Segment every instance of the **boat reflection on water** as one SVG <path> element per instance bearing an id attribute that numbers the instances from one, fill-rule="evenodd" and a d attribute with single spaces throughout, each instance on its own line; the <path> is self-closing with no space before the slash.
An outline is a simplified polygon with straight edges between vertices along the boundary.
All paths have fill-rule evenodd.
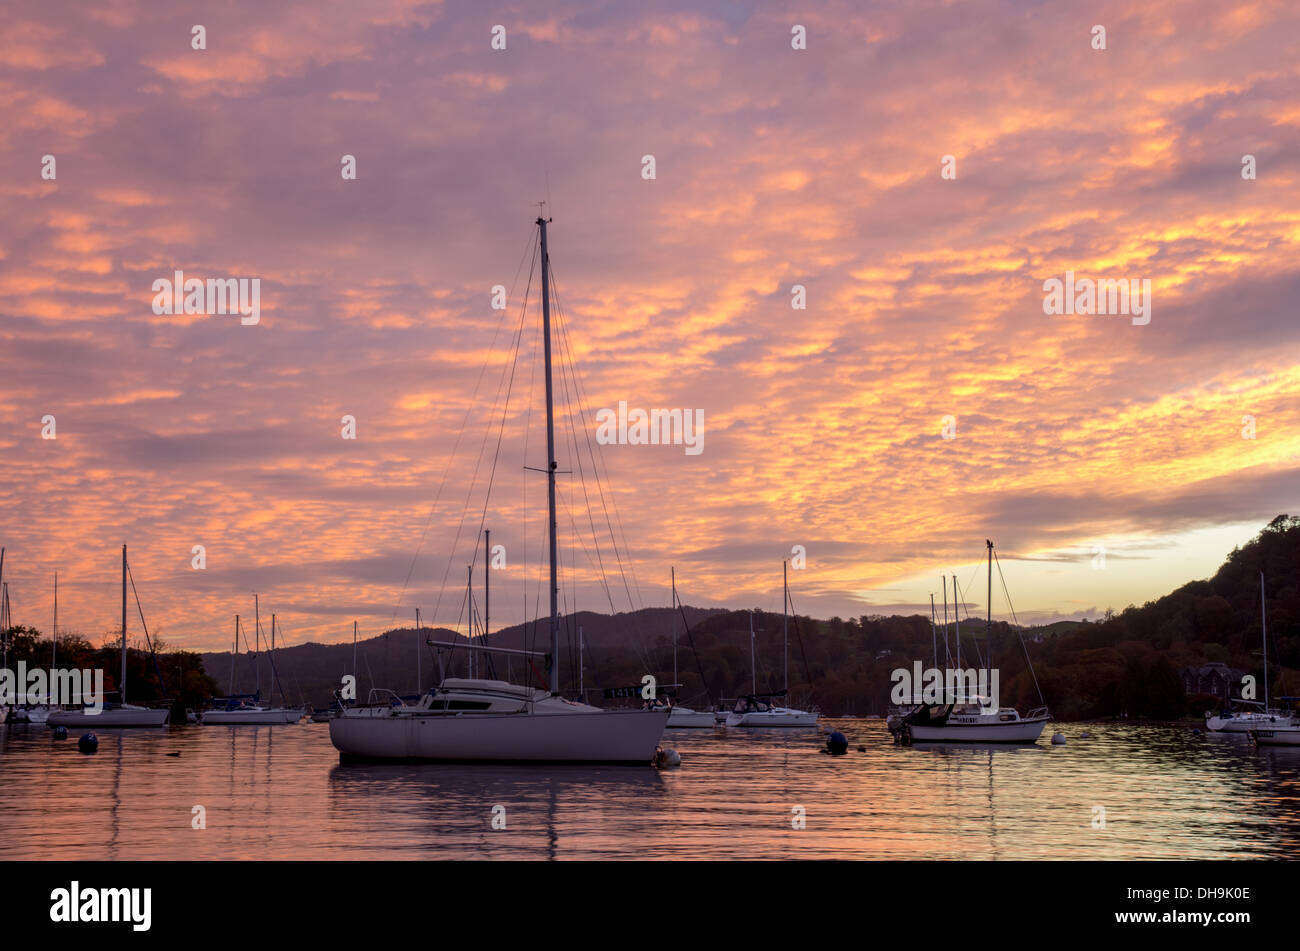
<path id="1" fill-rule="evenodd" d="M 652 804 L 655 799 L 667 804 L 669 789 L 659 769 L 633 770 L 611 766 L 470 764 L 421 765 L 389 763 L 356 763 L 332 766 L 328 776 L 327 807 L 334 821 L 383 823 L 383 836 L 409 842 L 412 855 L 428 856 L 431 842 L 449 857 L 504 856 L 514 859 L 555 859 L 573 851 L 577 840 L 586 854 L 626 855 L 628 841 L 641 837 L 650 842 L 663 833 L 656 818 L 662 808 Z M 630 811 L 617 804 L 638 800 L 643 807 Z M 403 857 L 400 846 L 393 857 Z M 564 843 L 565 833 L 575 842 Z"/>

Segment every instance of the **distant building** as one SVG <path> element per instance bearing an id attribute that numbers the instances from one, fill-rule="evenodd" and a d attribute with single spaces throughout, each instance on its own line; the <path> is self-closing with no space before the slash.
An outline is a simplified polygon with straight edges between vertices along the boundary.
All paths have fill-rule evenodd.
<path id="1" fill-rule="evenodd" d="M 1188 695 L 1197 694 L 1214 696 L 1225 702 L 1231 699 L 1240 698 L 1242 682 L 1247 673 L 1218 662 L 1214 662 L 1196 667 L 1185 667 L 1180 672 L 1184 689 Z"/>

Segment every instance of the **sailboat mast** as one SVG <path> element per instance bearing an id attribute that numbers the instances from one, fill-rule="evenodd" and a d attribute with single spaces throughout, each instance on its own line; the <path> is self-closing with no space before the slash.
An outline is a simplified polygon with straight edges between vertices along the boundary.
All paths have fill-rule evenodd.
<path id="1" fill-rule="evenodd" d="M 255 640 L 254 661 L 256 676 L 256 687 L 255 694 L 260 700 L 260 665 L 258 655 L 260 651 L 260 612 L 259 597 L 255 592 Z"/>
<path id="2" fill-rule="evenodd" d="M 485 554 L 484 570 L 485 592 L 485 607 L 482 628 L 483 644 L 487 644 L 486 638 L 489 632 L 490 610 L 490 530 L 485 530 L 484 550 Z"/>
<path id="3" fill-rule="evenodd" d="M 959 670 L 961 666 L 960 618 L 957 609 L 958 597 L 959 599 L 957 580 L 955 573 L 952 577 L 953 585 L 954 611 L 954 616 L 953 625 L 956 644 L 956 665 Z"/>
<path id="4" fill-rule="evenodd" d="M 1264 672 L 1265 713 L 1269 713 L 1269 685 L 1267 651 L 1266 609 L 1265 604 L 1265 587 L 1264 574 L 1261 570 L 1260 575 L 1261 607 L 1261 620 L 1263 636 Z"/>
<path id="5" fill-rule="evenodd" d="M 751 692 L 757 695 L 756 680 L 755 651 L 755 641 L 753 625 L 753 613 L 750 609 L 749 616 L 749 621 L 751 645 Z"/>
<path id="6" fill-rule="evenodd" d="M 788 693 L 789 680 L 788 673 L 788 561 L 783 561 L 783 658 L 784 680 L 784 691 Z"/>
<path id="7" fill-rule="evenodd" d="M 677 655 L 678 637 L 674 623 L 673 632 L 673 684 L 676 685 L 678 681 L 678 659 Z M 675 587 L 675 567 L 671 567 L 672 591 L 672 607 L 677 608 L 677 595 Z"/>
<path id="8" fill-rule="evenodd" d="M 468 675 L 470 679 L 474 679 L 475 674 L 474 639 L 474 626 L 472 592 L 472 565 L 467 565 L 467 596 L 468 642 L 469 648 L 467 655 Z"/>
<path id="9" fill-rule="evenodd" d="M 58 626 L 57 622 L 58 616 L 58 573 L 56 569 L 54 577 L 54 612 L 52 642 L 52 651 L 51 672 L 52 676 L 56 666 Z"/>
<path id="10" fill-rule="evenodd" d="M 933 593 L 930 594 L 931 608 L 931 616 L 932 638 L 936 668 L 938 667 L 937 658 L 937 635 L 935 619 L 935 603 Z M 947 643 L 947 633 L 945 629 L 945 646 Z"/>
<path id="11" fill-rule="evenodd" d="M 8 668 L 8 659 L 7 655 L 8 645 L 8 624 L 4 623 L 0 628 L 0 667 Z M 0 546 L 0 616 L 3 612 L 3 602 L 5 589 L 3 579 L 4 548 Z M 7 622 L 7 617 L 2 619 Z"/>
<path id="12" fill-rule="evenodd" d="M 550 676 L 549 689 L 552 694 L 559 694 L 559 638 L 560 632 L 558 602 L 556 478 L 552 365 L 550 317 L 549 262 L 546 227 L 549 220 L 539 215 L 536 222 L 540 229 L 540 249 L 541 261 L 547 438 L 550 595 L 551 621 L 550 654 Z"/>
<path id="13" fill-rule="evenodd" d="M 274 612 L 272 616 L 271 633 L 270 657 L 273 681 L 271 687 L 270 699 L 273 706 L 274 696 L 274 692 L 278 679 L 274 661 L 275 638 L 276 628 L 276 615 Z M 282 703 L 286 701 L 282 685 L 281 688 Z"/>
<path id="14" fill-rule="evenodd" d="M 422 692 L 422 681 L 421 664 L 422 654 L 420 641 L 422 632 L 421 615 L 420 607 L 415 608 L 416 628 L 417 654 L 417 696 Z"/>
<path id="15" fill-rule="evenodd" d="M 235 669 L 240 633 L 240 617 L 237 613 L 235 616 L 235 632 L 234 647 L 232 651 L 230 678 L 230 686 L 228 692 L 229 697 L 234 695 Z"/>
<path id="16" fill-rule="evenodd" d="M 986 626 L 988 647 L 987 648 L 987 666 L 989 673 L 989 684 L 991 680 L 993 663 L 993 653 L 991 623 L 991 580 L 993 549 L 992 541 L 986 539 L 988 558 L 988 583 L 986 613 L 987 617 Z"/>
<path id="17" fill-rule="evenodd" d="M 122 582 L 121 605 L 121 653 L 119 694 L 121 705 L 126 706 L 127 636 L 127 547 L 124 543 L 122 550 Z"/>

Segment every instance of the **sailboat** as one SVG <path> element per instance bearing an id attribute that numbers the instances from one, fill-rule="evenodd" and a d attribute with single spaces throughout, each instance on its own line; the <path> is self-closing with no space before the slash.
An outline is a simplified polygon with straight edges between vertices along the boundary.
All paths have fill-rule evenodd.
<path id="1" fill-rule="evenodd" d="M 127 545 L 122 546 L 121 649 L 121 665 L 117 691 L 120 703 L 105 703 L 100 711 L 87 706 L 79 710 L 55 710 L 48 715 L 46 722 L 50 727 L 154 727 L 166 725 L 169 713 L 166 708 L 153 709 L 127 703 L 127 592 L 128 574 Z"/>
<path id="2" fill-rule="evenodd" d="M 259 687 L 252 696 L 227 696 L 225 707 L 216 707 L 203 711 L 198 717 L 203 725 L 281 725 L 298 723 L 305 716 L 305 710 L 300 708 L 265 706 L 260 703 L 260 667 L 257 663 L 256 649 L 253 656 L 257 671 Z M 278 679 L 275 675 L 274 652 L 276 625 L 276 615 L 272 614 L 271 651 L 273 677 L 272 696 Z M 255 626 L 257 633 L 254 643 L 260 643 L 260 604 L 255 594 Z M 240 617 L 236 614 L 236 653 L 238 646 Z M 232 655 L 232 692 L 233 688 L 233 669 L 234 659 Z M 283 687 L 281 693 L 283 701 Z"/>
<path id="3" fill-rule="evenodd" d="M 1023 718 L 1015 708 L 1007 707 L 987 709 L 983 702 L 992 698 L 974 698 L 975 702 L 922 703 L 904 718 L 900 729 L 904 740 L 912 742 L 1036 743 L 1050 715 L 1045 706 L 1032 710 Z M 986 663 L 991 683 L 992 669 L 991 582 L 993 566 L 993 543 L 986 540 L 988 556 L 988 596 L 986 625 L 988 640 Z"/>
<path id="4" fill-rule="evenodd" d="M 1260 571 L 1261 618 L 1264 662 L 1264 701 L 1260 710 L 1250 711 L 1225 710 L 1218 714 L 1208 710 L 1206 716 L 1206 727 L 1209 731 L 1227 733 L 1247 733 L 1260 728 L 1268 729 L 1277 724 L 1285 724 L 1288 718 L 1287 714 L 1269 709 L 1269 687 L 1265 606 L 1265 587 L 1264 574 Z M 1251 702 L 1238 700 L 1239 704 L 1248 704 Z"/>
<path id="5" fill-rule="evenodd" d="M 674 703 L 670 708 L 670 714 L 667 725 L 667 729 L 713 729 L 716 724 L 713 711 L 697 711 L 689 707 Z M 673 688 L 679 687 L 678 659 L 677 655 L 678 637 L 674 629 L 673 642 Z M 680 610 L 681 606 L 675 587 L 675 568 L 672 572 L 672 593 L 673 607 Z M 685 615 L 682 611 L 683 622 L 685 623 Z"/>
<path id="6" fill-rule="evenodd" d="M 545 689 L 480 678 L 444 678 L 439 686 L 424 693 L 416 703 L 407 704 L 387 690 L 388 701 L 347 708 L 329 723 L 331 741 L 339 751 L 341 760 L 393 760 L 486 762 L 651 764 L 668 719 L 670 711 L 638 709 L 605 710 L 560 696 L 559 673 L 560 616 L 559 607 L 555 434 L 552 365 L 550 266 L 547 242 L 548 218 L 539 215 L 535 222 L 539 230 L 546 405 L 550 606 L 549 684 Z M 537 656 L 540 652 L 470 644 L 468 650 Z"/>
<path id="7" fill-rule="evenodd" d="M 783 562 L 783 627 L 784 649 L 784 689 L 778 694 L 758 694 L 756 689 L 755 644 L 752 616 L 750 612 L 751 670 L 752 694 L 738 699 L 726 722 L 727 727 L 766 728 L 808 728 L 817 726 L 817 713 L 778 705 L 775 700 L 786 697 L 789 691 L 788 644 L 789 593 L 788 582 L 788 562 Z"/>

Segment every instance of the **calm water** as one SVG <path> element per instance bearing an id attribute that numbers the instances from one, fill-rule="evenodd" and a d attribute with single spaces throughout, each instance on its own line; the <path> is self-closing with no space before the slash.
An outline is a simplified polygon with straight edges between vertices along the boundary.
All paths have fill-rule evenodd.
<path id="1" fill-rule="evenodd" d="M 1069 742 L 1030 748 L 894 747 L 881 721 L 823 721 L 850 737 L 850 752 L 841 758 L 823 755 L 824 732 L 671 731 L 664 742 L 682 753 L 682 767 L 672 770 L 564 767 L 340 766 L 324 725 L 230 728 L 187 726 L 158 730 L 100 731 L 100 752 L 82 756 L 74 740 L 55 742 L 46 727 L 0 726 L 0 859 L 419 858 L 991 858 L 1004 859 L 1233 858 L 1294 856 L 1300 846 L 1300 749 L 1256 750 L 1243 738 L 1193 735 L 1188 730 L 1117 725 L 1061 726 Z M 191 829 L 193 806 L 205 806 L 207 829 Z M 506 830 L 492 830 L 492 808 L 505 807 Z M 1106 829 L 1093 829 L 1094 806 L 1105 807 Z M 795 806 L 804 808 L 806 828 L 792 829 Z"/>

